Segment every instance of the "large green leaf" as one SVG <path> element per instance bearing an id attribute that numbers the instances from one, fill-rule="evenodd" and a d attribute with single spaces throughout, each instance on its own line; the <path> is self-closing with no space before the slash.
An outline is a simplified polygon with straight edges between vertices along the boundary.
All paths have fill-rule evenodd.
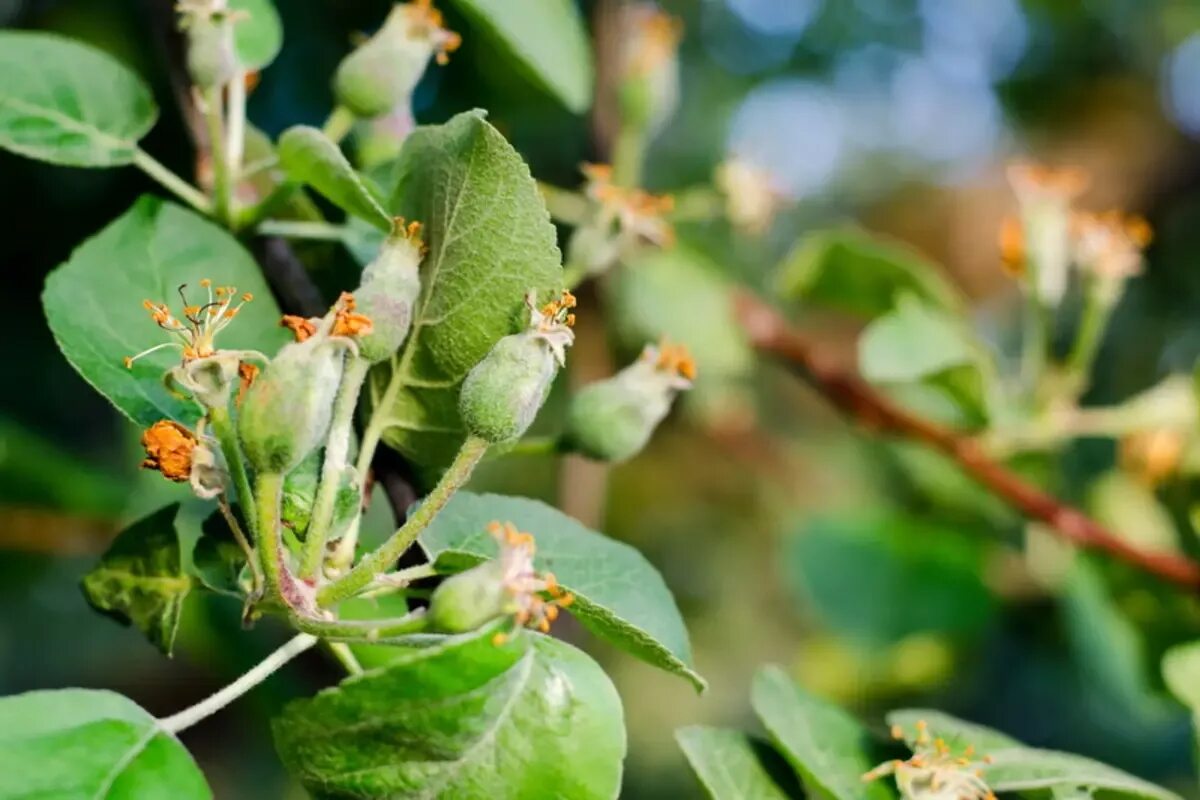
<path id="1" fill-rule="evenodd" d="M 175 521 L 179 506 L 175 504 L 162 509 L 135 523 L 119 535 L 95 567 L 83 577 L 82 586 L 86 598 L 93 607 L 125 623 L 134 625 L 164 653 L 171 654 L 185 599 L 192 588 L 192 580 L 184 571 Z"/>
<path id="2" fill-rule="evenodd" d="M 288 705 L 273 726 L 277 747 L 285 764 L 317 798 L 508 798 L 567 797 L 578 800 L 615 798 L 619 788 L 626 742 L 620 700 L 607 676 L 589 657 L 561 641 L 520 632 L 501 644 L 494 643 L 495 625 L 469 635 L 436 639 L 426 647 L 413 648 L 385 667 L 345 680 L 341 685 Z"/>
<path id="3" fill-rule="evenodd" d="M 868 751 L 869 738 L 858 721 L 841 709 L 815 697 L 799 687 L 779 667 L 765 667 L 754 677 L 751 700 L 754 709 L 775 742 L 800 775 L 812 796 L 837 800 L 888 800 L 892 795 L 881 782 L 864 783 L 860 777 L 874 766 Z"/>
<path id="4" fill-rule="evenodd" d="M 513 61 L 520 71 L 559 100 L 566 108 L 576 113 L 583 113 L 591 106 L 594 80 L 590 42 L 575 0 L 525 0 L 516 4 L 510 0 L 454 0 L 464 13 L 475 23 L 479 31 L 492 39 L 503 54 Z"/>
<path id="5" fill-rule="evenodd" d="M 747 797 L 759 800 L 785 800 L 788 796 L 775 782 L 763 764 L 756 742 L 740 731 L 702 726 L 690 726 L 676 731 L 676 738 L 687 759 L 712 800 L 742 800 Z"/>
<path id="6" fill-rule="evenodd" d="M 178 286 L 187 283 L 193 299 L 201 297 L 200 279 L 210 278 L 215 285 L 233 285 L 256 296 L 220 336 L 218 346 L 227 349 L 258 349 L 270 354 L 288 338 L 278 324 L 280 313 L 254 260 L 232 236 L 197 214 L 173 204 L 148 196 L 140 198 L 126 213 L 76 249 L 68 262 L 49 275 L 43 297 L 44 310 L 59 347 L 78 372 L 132 421 L 144 427 L 166 417 L 190 425 L 200 417 L 198 407 L 171 394 L 161 381 L 165 372 L 179 362 L 179 352 L 171 348 L 151 355 L 126 368 L 122 359 L 170 339 L 142 310 L 143 299 L 168 303 L 179 312 Z"/>
<path id="7" fill-rule="evenodd" d="M 274 60 L 282 46 L 283 34 L 281 21 L 272 0 L 229 0 L 228 6 L 233 10 L 243 12 L 246 16 L 237 22 L 234 29 L 235 35 L 235 45 L 239 61 L 245 69 L 253 71 L 261 70 Z"/>
<path id="8" fill-rule="evenodd" d="M 0 797 L 10 800 L 41 798 L 59 800 L 207 800 L 213 796 L 192 757 L 174 737 L 159 728 L 154 718 L 129 699 L 109 691 L 66 689 L 30 692 L 0 699 Z"/>
<path id="9" fill-rule="evenodd" d="M 918 632 L 969 638 L 986 626 L 997 604 L 982 579 L 985 551 L 981 542 L 958 529 L 903 515 L 878 512 L 812 518 L 784 542 L 784 568 L 805 604 L 829 630 L 867 645 L 888 645 Z M 846 592 L 847 585 L 857 586 L 855 592 Z"/>
<path id="10" fill-rule="evenodd" d="M 479 111 L 460 114 L 444 125 L 418 128 L 407 138 L 398 164 L 399 182 L 391 211 L 422 223 L 428 253 L 422 265 L 422 291 L 414 312 L 413 328 L 397 364 L 401 387 L 396 401 L 388 411 L 390 426 L 383 438 L 428 475 L 447 466 L 465 438 L 457 408 L 458 388 L 466 374 L 502 336 L 515 332 L 528 323 L 523 297 L 532 289 L 544 297 L 561 287 L 561 259 L 554 228 L 526 163 Z M 390 375 L 385 368 L 374 373 L 376 397 Z"/>
<path id="11" fill-rule="evenodd" d="M 1180 800 L 1174 793 L 1107 765 L 1078 755 L 1026 747 L 1016 740 L 992 729 L 957 719 L 949 715 L 933 711 L 914 709 L 891 712 L 887 718 L 889 723 L 900 726 L 910 746 L 915 739 L 917 720 L 925 720 L 931 738 L 942 737 L 956 754 L 973 744 L 976 754 L 989 756 L 990 762 L 982 764 L 982 777 L 993 792 L 1022 792 L 1040 790 L 1059 792 L 1085 787 L 1091 791 L 1146 800 Z"/>
<path id="12" fill-rule="evenodd" d="M 507 521 L 534 535 L 537 547 L 535 563 L 539 570 L 553 572 L 557 580 L 577 598 L 570 610 L 590 631 L 651 664 L 687 678 L 701 691 L 706 684 L 694 670 L 687 632 L 674 600 L 660 575 L 638 550 L 591 530 L 549 505 L 527 498 L 458 492 L 419 537 L 420 545 L 439 569 L 462 570 L 497 555 L 497 543 L 485 529 L 490 521 Z"/>
<path id="13" fill-rule="evenodd" d="M 72 166 L 105 167 L 132 163 L 139 141 L 154 124 L 158 110 L 147 86 L 133 71 L 101 51 L 55 34 L 0 30 L 0 147 L 31 158 Z"/>
<path id="14" fill-rule="evenodd" d="M 309 185 L 348 214 L 362 218 L 381 230 L 388 231 L 392 225 L 392 220 L 363 178 L 355 171 L 338 146 L 321 131 L 313 127 L 298 125 L 288 129 L 279 139 L 278 154 L 281 166 L 292 181 Z"/>
<path id="15" fill-rule="evenodd" d="M 786 297 L 869 317 L 891 310 L 903 294 L 912 294 L 933 305 L 949 309 L 961 309 L 964 305 L 959 293 L 930 261 L 906 245 L 856 229 L 839 229 L 811 234 L 800 240 L 787 257 L 777 279 L 780 293 Z"/>

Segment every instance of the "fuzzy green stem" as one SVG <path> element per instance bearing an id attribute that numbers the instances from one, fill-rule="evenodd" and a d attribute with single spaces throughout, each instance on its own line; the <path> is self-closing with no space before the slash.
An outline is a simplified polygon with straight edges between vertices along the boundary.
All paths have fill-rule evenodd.
<path id="1" fill-rule="evenodd" d="M 232 205 L 231 188 L 222 109 L 222 99 L 221 86 L 206 90 L 204 114 L 210 146 L 210 159 L 213 171 L 213 188 L 212 193 L 213 213 L 217 220 L 223 224 L 228 224 L 232 221 L 231 210 Z"/>
<path id="2" fill-rule="evenodd" d="M 212 213 L 212 205 L 209 199 L 202 192 L 169 169 L 146 152 L 139 148 L 134 151 L 133 164 L 158 183 L 197 210 L 207 215 Z"/>
<path id="3" fill-rule="evenodd" d="M 275 220 L 265 220 L 258 224 L 256 231 L 259 235 L 270 236 L 280 236 L 286 238 L 341 242 L 345 240 L 347 233 L 344 226 L 332 224 L 327 222 L 309 221 Z"/>
<path id="4" fill-rule="evenodd" d="M 614 142 L 612 159 L 613 173 L 613 181 L 616 185 L 629 188 L 640 185 L 643 172 L 646 144 L 646 139 L 644 131 L 628 125 L 621 127 Z"/>
<path id="5" fill-rule="evenodd" d="M 318 603 L 323 606 L 334 605 L 355 595 L 391 567 L 425 529 L 458 489 L 465 484 L 489 447 L 489 442 L 477 437 L 469 437 L 437 484 L 399 529 L 379 548 L 365 557 L 346 575 L 323 588 L 318 594 Z"/>
<path id="6" fill-rule="evenodd" d="M 427 627 L 424 609 L 420 609 L 402 617 L 391 619 L 369 620 L 327 620 L 298 616 L 291 617 L 292 624 L 299 629 L 327 640 L 365 642 L 421 632 Z"/>
<path id="7" fill-rule="evenodd" d="M 256 488 L 258 517 L 257 533 L 259 545 L 258 549 L 265 579 L 267 592 L 270 597 L 284 600 L 285 606 L 290 605 L 284 598 L 283 583 L 284 566 L 282 562 L 282 536 L 280 528 L 280 510 L 284 476 L 278 473 L 259 473 L 256 478 Z"/>
<path id="8" fill-rule="evenodd" d="M 246 72 L 238 68 L 228 84 L 227 93 L 227 120 L 226 159 L 228 174 L 235 185 L 241 174 L 244 154 L 246 119 Z"/>
<path id="9" fill-rule="evenodd" d="M 218 506 L 236 541 L 242 551 L 251 570 L 253 581 L 253 594 L 258 597 L 261 593 L 263 584 L 263 575 L 257 555 L 232 509 L 225 494 L 218 496 Z"/>
<path id="10" fill-rule="evenodd" d="M 365 598 L 376 598 L 408 589 L 409 585 L 414 581 L 419 579 L 436 576 L 438 572 L 431 563 L 427 563 L 401 569 L 378 576 L 368 589 L 358 596 Z"/>
<path id="11" fill-rule="evenodd" d="M 501 445 L 490 452 L 489 457 L 523 456 L 553 455 L 563 452 L 561 440 L 557 437 L 531 437 L 519 440 L 507 445 Z"/>
<path id="12" fill-rule="evenodd" d="M 348 109 L 340 105 L 335 107 L 325 122 L 322 129 L 324 133 L 331 141 L 338 143 L 349 134 L 356 120 L 355 115 Z"/>
<path id="13" fill-rule="evenodd" d="M 1050 343 L 1049 338 L 1049 322 L 1046 310 L 1034 294 L 1030 293 L 1026 299 L 1023 322 L 1021 358 L 1021 376 L 1023 385 L 1036 404 L 1036 397 L 1045 373 Z"/>
<path id="14" fill-rule="evenodd" d="M 362 674 L 364 670 L 354 653 L 346 643 L 340 642 L 325 641 L 324 644 L 330 653 L 334 656 L 350 676 Z"/>
<path id="15" fill-rule="evenodd" d="M 1102 292 L 1094 290 L 1088 292 L 1077 332 L 1067 360 L 1067 369 L 1077 394 L 1082 394 L 1086 386 L 1103 338 L 1112 310 L 1112 304 Z"/>
<path id="16" fill-rule="evenodd" d="M 349 452 L 355 411 L 361 388 L 371 366 L 367 359 L 350 356 L 347 361 L 342 380 L 333 408 L 329 434 L 326 445 L 322 470 L 307 532 L 299 574 L 302 579 L 310 579 L 316 575 L 323 561 L 326 541 L 332 523 L 337 496 Z"/>
<path id="17" fill-rule="evenodd" d="M 227 407 L 211 407 L 209 411 L 209 423 L 216 437 L 235 487 L 241 509 L 252 535 L 256 535 L 257 514 L 255 496 L 252 490 L 234 423 Z"/>
<path id="18" fill-rule="evenodd" d="M 171 716 L 158 720 L 158 726 L 167 733 L 176 734 L 219 711 L 256 686 L 288 662 L 317 643 L 318 638 L 301 632 L 235 681 L 204 700 Z"/>

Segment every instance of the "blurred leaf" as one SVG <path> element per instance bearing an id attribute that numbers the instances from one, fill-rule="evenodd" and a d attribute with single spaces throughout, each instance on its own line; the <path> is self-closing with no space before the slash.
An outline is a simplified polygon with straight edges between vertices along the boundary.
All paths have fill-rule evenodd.
<path id="1" fill-rule="evenodd" d="M 995 751 L 1018 747 L 1022 747 L 1022 743 L 996 730 L 980 725 L 964 721 L 943 712 L 927 709 L 903 709 L 890 712 L 885 717 L 889 725 L 899 726 L 909 747 L 914 748 L 919 733 L 918 722 L 925 722 L 929 736 L 935 739 L 940 738 L 946 742 L 953 754 L 960 756 L 969 746 L 982 757 Z"/>
<path id="2" fill-rule="evenodd" d="M 215 285 L 232 285 L 255 296 L 219 339 L 223 349 L 258 349 L 270 354 L 289 337 L 277 324 L 281 314 L 254 260 L 230 234 L 195 213 L 151 196 L 143 196 L 123 215 L 77 248 L 69 260 L 49 275 L 42 300 L 49 325 L 64 356 L 88 382 L 138 425 L 145 427 L 164 417 L 192 426 L 201 414 L 197 405 L 172 395 L 161 382 L 164 374 L 181 360 L 178 350 L 167 349 L 139 360 L 128 370 L 122 359 L 172 339 L 140 310 L 143 299 L 178 304 L 177 287 L 189 283 L 193 299 L 199 297 L 199 280 L 209 277 Z"/>
<path id="3" fill-rule="evenodd" d="M 260 71 L 273 61 L 282 47 L 283 33 L 281 20 L 272 0 L 229 0 L 228 5 L 231 10 L 245 12 L 247 16 L 237 22 L 234 28 L 236 50 L 242 66 L 249 71 Z"/>
<path id="4" fill-rule="evenodd" d="M 963 410 L 977 420 L 986 418 L 987 394 L 985 379 L 990 372 L 984 362 L 984 352 L 972 333 L 961 320 L 921 301 L 912 295 L 905 295 L 898 300 L 895 308 L 872 321 L 863 332 L 858 343 L 859 370 L 868 381 L 884 384 L 904 384 L 925 382 L 942 390 L 960 404 Z"/>
<path id="5" fill-rule="evenodd" d="M 928 632 L 965 637 L 978 633 L 994 614 L 995 600 L 982 581 L 984 545 L 957 529 L 892 513 L 869 512 L 814 518 L 785 542 L 785 567 L 796 588 L 800 590 L 823 625 L 838 634 L 870 644 L 888 644 L 915 633 Z"/>
<path id="6" fill-rule="evenodd" d="M 207 588 L 219 594 L 240 598 L 246 594 L 245 571 L 247 567 L 245 554 L 235 540 L 227 522 L 219 511 L 214 511 L 202 524 L 202 533 L 195 542 L 192 553 L 192 564 L 195 577 Z"/>
<path id="7" fill-rule="evenodd" d="M 802 778 L 811 795 L 834 800 L 888 800 L 892 794 L 879 782 L 864 783 L 860 777 L 874 766 L 868 751 L 869 738 L 859 722 L 843 710 L 809 694 L 794 683 L 780 667 L 767 666 L 761 669 L 754 678 L 752 690 L 752 705 L 772 738 Z"/>
<path id="8" fill-rule="evenodd" d="M 1194 642 L 1173 647 L 1165 654 L 1162 664 L 1163 677 L 1167 687 L 1178 700 L 1192 710 L 1194 714 L 1200 714 L 1200 642 Z"/>
<path id="9" fill-rule="evenodd" d="M 1117 532 L 1124 541 L 1149 551 L 1165 553 L 1178 553 L 1179 547 L 1177 529 L 1169 510 L 1160 502 L 1152 489 L 1125 471 L 1113 470 L 1098 477 L 1089 487 L 1088 504 L 1093 515 L 1100 523 Z"/>
<path id="10" fill-rule="evenodd" d="M 386 667 L 347 679 L 338 687 L 288 705 L 273 724 L 277 747 L 285 764 L 316 797 L 444 797 L 531 798 L 535 797 L 614 798 L 618 792 L 626 746 L 620 699 L 606 675 L 589 657 L 561 641 L 520 632 L 502 644 L 493 643 L 496 625 L 468 635 L 436 639 L 427 646 L 412 649 Z"/>
<path id="11" fill-rule="evenodd" d="M 59 798 L 63 800 L 90 798 L 153 800 L 208 800 L 213 795 L 188 751 L 170 734 L 159 729 L 156 719 L 132 701 L 114 692 L 84 689 L 65 689 L 29 692 L 0 699 L 0 798 Z"/>
<path id="12" fill-rule="evenodd" d="M 675 737 L 688 760 L 712 800 L 742 800 L 747 797 L 759 800 L 785 800 L 788 796 L 776 784 L 761 762 L 752 739 L 740 731 L 696 725 L 677 730 Z"/>
<path id="13" fill-rule="evenodd" d="M 133 162 L 139 140 L 151 129 L 159 113 L 149 89 L 137 74 L 102 51 L 53 34 L 9 30 L 0 32 L 0 147 L 25 156 L 64 165 L 86 167 L 110 167 Z"/>
<path id="14" fill-rule="evenodd" d="M 521 73 L 551 94 L 573 113 L 585 113 L 591 105 L 594 80 L 590 41 L 582 18 L 574 0 L 526 0 L 520 4 L 507 0 L 454 0 L 465 15 L 471 19 L 482 33 L 495 41 L 503 54 L 513 61 Z"/>
<path id="15" fill-rule="evenodd" d="M 179 538 L 174 525 L 179 506 L 175 503 L 135 523 L 119 535 L 95 567 L 83 577 L 82 586 L 86 598 L 93 607 L 125 624 L 133 624 L 164 654 L 171 655 L 184 602 L 192 587 L 192 579 L 183 570 Z"/>
<path id="16" fill-rule="evenodd" d="M 694 669 L 687 631 L 671 594 L 658 572 L 636 549 L 593 531 L 554 508 L 539 501 L 526 498 L 475 494 L 459 491 L 420 536 L 419 543 L 431 561 L 436 561 L 439 569 L 463 570 L 497 555 L 497 543 L 485 529 L 489 521 L 509 521 L 534 535 L 537 546 L 535 564 L 538 570 L 552 572 L 560 584 L 577 597 L 568 610 L 592 632 L 646 662 L 688 679 L 700 691 L 707 685 Z"/>
<path id="17" fill-rule="evenodd" d="M 528 321 L 523 298 L 532 289 L 544 297 L 561 287 L 561 259 L 555 231 L 527 165 L 505 139 L 485 119 L 481 111 L 459 114 L 443 126 L 418 127 L 406 140 L 399 162 L 399 185 L 391 209 L 407 219 L 421 221 L 428 252 L 422 264 L 422 287 L 410 333 L 397 364 L 401 389 L 389 412 L 389 427 L 383 438 L 429 477 L 449 464 L 465 437 L 457 407 L 459 385 L 467 373 L 501 337 L 521 329 Z M 376 391 L 381 391 L 389 376 L 386 369 L 373 372 Z"/>
<path id="18" fill-rule="evenodd" d="M 942 275 L 935 265 L 906 245 L 856 229 L 841 229 L 810 234 L 799 241 L 782 264 L 778 279 L 778 291 L 785 297 L 869 317 L 873 317 L 891 310 L 903 294 L 912 294 L 936 307 L 960 311 L 964 304 L 959 292 Z"/>
<path id="19" fill-rule="evenodd" d="M 383 231 L 391 231 L 392 220 L 363 178 L 355 171 L 338 146 L 321 131 L 313 127 L 298 125 L 290 128 L 281 135 L 277 148 L 281 166 L 292 181 L 311 186 L 332 203 L 351 215 L 363 219 Z"/>

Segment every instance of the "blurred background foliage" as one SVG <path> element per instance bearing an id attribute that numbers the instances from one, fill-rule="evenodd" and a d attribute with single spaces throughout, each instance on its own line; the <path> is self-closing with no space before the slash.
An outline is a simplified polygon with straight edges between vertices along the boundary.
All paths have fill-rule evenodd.
<path id="1" fill-rule="evenodd" d="M 490 464 L 473 486 L 560 500 L 569 511 L 641 549 L 662 570 L 685 612 L 710 693 L 698 700 L 683 683 L 588 641 L 622 691 L 631 739 L 624 797 L 700 796 L 670 735 L 675 726 L 697 722 L 749 725 L 748 678 L 763 661 L 782 663 L 803 683 L 878 722 L 880 708 L 927 704 L 1001 729 L 1029 743 L 1092 755 L 1195 797 L 1189 716 L 1164 693 L 1157 663 L 1166 646 L 1200 636 L 1200 604 L 1122 566 L 1072 556 L 927 451 L 864 438 L 788 375 L 753 363 L 733 342 L 716 342 L 696 359 L 729 363 L 744 380 L 717 404 L 663 428 L 645 454 L 607 476 L 537 458 Z M 753 238 L 714 221 L 680 226 L 681 249 L 706 253 L 712 276 L 771 289 L 801 234 L 854 222 L 905 241 L 939 267 L 971 306 L 983 337 L 1009 356 L 1016 327 L 1016 289 L 1000 268 L 994 243 L 1000 219 L 1014 207 L 1002 167 L 1015 154 L 1082 166 L 1094 176 L 1089 202 L 1142 212 L 1158 232 L 1144 276 L 1133 281 L 1104 344 L 1088 403 L 1121 401 L 1174 372 L 1190 372 L 1200 347 L 1200 3 L 1180 0 L 663 0 L 684 22 L 681 108 L 649 152 L 648 188 L 671 192 L 704 183 L 729 152 L 768 169 L 792 202 L 767 235 Z M 75 584 L 118 527 L 171 498 L 175 489 L 138 472 L 137 432 L 82 382 L 56 350 L 36 300 L 45 276 L 73 247 L 154 187 L 134 170 L 74 171 L 0 154 L 0 365 L 0 694 L 67 685 L 116 688 L 157 714 L 177 710 L 232 678 L 279 642 L 281 630 L 240 631 L 236 604 L 215 598 L 190 605 L 173 664 L 138 635 L 92 614 Z M 440 122 L 462 109 L 483 106 L 544 182 L 575 187 L 580 162 L 596 156 L 589 120 L 571 115 L 507 68 L 450 5 L 447 24 L 466 38 L 448 67 L 431 71 L 416 96 L 419 122 Z M 356 32 L 377 26 L 388 6 L 379 0 L 280 1 L 287 43 L 251 96 L 250 118 L 272 136 L 296 121 L 320 124 L 331 105 L 329 77 Z M 156 0 L 0 0 L 0 25 L 55 30 L 108 50 L 147 77 L 166 112 L 145 146 L 179 173 L 190 174 L 192 152 L 164 73 Z M 1050 488 L 1124 532 L 1196 552 L 1188 479 L 1148 484 L 1125 468 L 1111 443 L 1088 441 L 1025 466 Z M 186 736 L 220 798 L 297 796 L 269 749 L 268 712 L 337 678 L 337 668 L 313 654 Z M 587 317 L 600 298 L 586 294 L 574 370 L 602 375 L 625 342 L 610 342 Z M 860 320 L 804 308 L 798 322 L 852 363 Z M 352 284 L 353 260 L 332 245 L 308 245 L 304 254 L 326 290 Z M 611 291 L 647 303 L 673 287 L 635 278 Z M 135 324 L 138 309 L 111 308 L 100 325 Z M 541 423 L 552 428 L 562 402 L 548 405 Z M 704 307 L 679 324 L 704 324 Z"/>

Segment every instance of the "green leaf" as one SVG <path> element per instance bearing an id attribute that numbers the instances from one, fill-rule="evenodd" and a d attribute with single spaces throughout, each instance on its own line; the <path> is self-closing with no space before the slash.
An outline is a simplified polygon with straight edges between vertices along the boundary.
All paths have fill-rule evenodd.
<path id="1" fill-rule="evenodd" d="M 272 0 L 229 0 L 228 6 L 231 10 L 244 12 L 246 17 L 238 21 L 234 28 L 236 52 L 242 67 L 249 71 L 262 70 L 274 60 L 282 46 L 283 33 L 281 21 Z"/>
<path id="2" fill-rule="evenodd" d="M 215 511 L 204 520 L 201 526 L 201 534 L 195 541 L 192 552 L 192 569 L 195 576 L 203 586 L 216 593 L 239 598 L 243 597 L 249 592 L 248 569 L 245 554 L 234 538 L 233 534 L 221 512 Z"/>
<path id="3" fill-rule="evenodd" d="M 544 297 L 561 288 L 561 255 L 556 243 L 556 233 L 529 169 L 509 143 L 485 119 L 481 111 L 460 114 L 444 125 L 417 128 L 406 141 L 398 163 L 399 185 L 390 210 L 409 219 L 421 221 L 428 254 L 422 264 L 422 291 L 414 312 L 413 326 L 398 363 L 400 391 L 390 410 L 384 441 L 401 452 L 428 477 L 447 466 L 465 438 L 456 403 L 462 379 L 501 337 L 520 330 L 528 321 L 523 298 L 532 289 Z M 376 392 L 381 391 L 389 376 L 387 368 L 374 372 Z"/>
<path id="4" fill-rule="evenodd" d="M 874 766 L 869 755 L 867 734 L 858 721 L 841 709 L 811 695 L 794 683 L 781 668 L 770 666 L 760 670 L 753 680 L 751 704 L 767 730 L 813 795 L 834 800 L 890 800 L 892 794 L 879 782 L 864 783 L 860 777 Z"/>
<path id="5" fill-rule="evenodd" d="M 153 800 L 207 800 L 213 796 L 194 760 L 173 736 L 158 728 L 155 718 L 130 700 L 113 692 L 83 689 L 35 691 L 0 699 L 0 798 L 79 800 L 90 798 Z"/>
<path id="6" fill-rule="evenodd" d="M 171 654 L 184 602 L 192 587 L 192 579 L 183 571 L 179 541 L 174 522 L 180 505 L 174 504 L 158 511 L 132 525 L 119 535 L 95 567 L 84 576 L 82 586 L 86 598 L 93 607 L 126 624 L 133 624 L 164 653 Z"/>
<path id="7" fill-rule="evenodd" d="M 383 231 L 390 231 L 392 220 L 363 177 L 356 172 L 338 146 L 321 131 L 309 126 L 298 125 L 290 128 L 281 135 L 277 148 L 281 166 L 292 181 L 310 185 L 331 202 L 349 214 L 363 219 Z"/>
<path id="8" fill-rule="evenodd" d="M 454 0 L 462 11 L 478 28 L 479 32 L 490 38 L 526 77 L 552 95 L 569 110 L 578 114 L 584 113 L 591 105 L 594 80 L 590 41 L 580 13 L 574 0 L 526 0 L 520 4 L 507 0 Z"/>
<path id="9" fill-rule="evenodd" d="M 138 142 L 154 124 L 158 111 L 149 89 L 137 74 L 104 52 L 54 34 L 0 30 L 0 147 L 27 157 L 69 166 L 106 167 L 132 163 Z"/>
<path id="10" fill-rule="evenodd" d="M 1108 765 L 1074 754 L 1030 748 L 1014 748 L 991 752 L 993 763 L 985 767 L 983 778 L 994 792 L 1026 792 L 1044 789 L 1058 789 L 1084 786 L 1095 792 L 1146 800 L 1180 800 L 1179 795 Z"/>
<path id="11" fill-rule="evenodd" d="M 919 632 L 968 638 L 977 633 L 995 613 L 996 602 L 982 580 L 985 551 L 980 541 L 956 528 L 889 512 L 865 512 L 859 514 L 812 518 L 784 542 L 785 570 L 805 604 L 827 629 L 866 645 L 887 645 Z M 858 587 L 855 592 L 846 592 L 848 584 Z"/>
<path id="12" fill-rule="evenodd" d="M 273 724 L 276 745 L 285 764 L 317 798 L 373 798 L 484 797 L 496 800 L 553 796 L 584 800 L 617 797 L 626 745 L 620 699 L 604 672 L 586 655 L 559 640 L 519 632 L 503 644 L 493 644 L 496 625 L 468 635 L 434 639 L 429 646 L 411 649 L 387 666 L 346 680 L 339 686 L 290 704 Z"/>
<path id="13" fill-rule="evenodd" d="M 1000 750 L 1023 746 L 1021 742 L 998 731 L 981 725 L 964 721 L 939 711 L 927 709 L 903 709 L 889 712 L 886 717 L 888 724 L 900 728 L 910 748 L 914 746 L 918 735 L 918 721 L 926 723 L 929 737 L 942 739 L 950 746 L 952 753 L 959 754 L 971 745 L 981 757 Z"/>
<path id="14" fill-rule="evenodd" d="M 977 754 L 990 756 L 992 762 L 983 766 L 983 778 L 993 792 L 1022 792 L 1038 790 L 1061 791 L 1085 786 L 1093 793 L 1098 791 L 1148 800 L 1179 800 L 1174 793 L 1107 765 L 1078 755 L 1026 747 L 1016 740 L 992 729 L 966 722 L 936 711 L 913 709 L 892 712 L 887 716 L 888 722 L 901 727 L 910 746 L 915 739 L 917 719 L 925 719 L 931 737 L 942 737 L 950 744 L 952 752 L 959 752 L 968 745 L 974 745 Z"/>
<path id="15" fill-rule="evenodd" d="M 1173 647 L 1167 651 L 1162 662 L 1162 671 L 1164 680 L 1169 691 L 1182 703 L 1192 710 L 1194 714 L 1200 714 L 1200 642 L 1193 642 Z"/>
<path id="16" fill-rule="evenodd" d="M 459 491 L 420 536 L 419 544 L 440 570 L 463 570 L 497 555 L 497 544 L 485 528 L 490 521 L 512 522 L 521 530 L 533 533 L 537 547 L 535 565 L 539 570 L 553 572 L 558 582 L 577 597 L 568 610 L 593 633 L 650 664 L 687 678 L 701 692 L 707 684 L 694 670 L 687 632 L 673 598 L 660 575 L 638 550 L 593 531 L 549 505 L 530 499 Z"/>
<path id="17" fill-rule="evenodd" d="M 912 294 L 936 307 L 960 311 L 965 306 L 960 294 L 942 275 L 935 265 L 907 245 L 857 229 L 843 229 L 814 233 L 801 239 L 786 258 L 777 280 L 779 294 L 790 299 L 805 301 L 868 317 L 873 317 L 892 309 L 903 294 Z"/>
<path id="18" fill-rule="evenodd" d="M 142 428 L 166 417 L 190 426 L 200 417 L 199 407 L 170 393 L 162 383 L 163 374 L 180 361 L 179 351 L 170 348 L 141 359 L 127 370 L 122 359 L 169 340 L 168 334 L 156 326 L 141 306 L 144 299 L 169 303 L 179 312 L 178 285 L 189 284 L 190 298 L 200 298 L 199 280 L 208 277 L 217 285 L 232 285 L 255 296 L 217 341 L 222 349 L 258 349 L 270 354 L 289 338 L 278 325 L 280 312 L 254 260 L 231 235 L 192 211 L 145 195 L 129 211 L 77 248 L 68 262 L 49 275 L 42 300 L 48 322 L 60 349 L 82 377 Z"/>
<path id="19" fill-rule="evenodd" d="M 759 800 L 785 800 L 788 796 L 775 782 L 763 764 L 760 744 L 739 731 L 697 725 L 676 730 L 675 737 L 688 760 L 712 800 L 742 800 L 747 797 Z"/>

